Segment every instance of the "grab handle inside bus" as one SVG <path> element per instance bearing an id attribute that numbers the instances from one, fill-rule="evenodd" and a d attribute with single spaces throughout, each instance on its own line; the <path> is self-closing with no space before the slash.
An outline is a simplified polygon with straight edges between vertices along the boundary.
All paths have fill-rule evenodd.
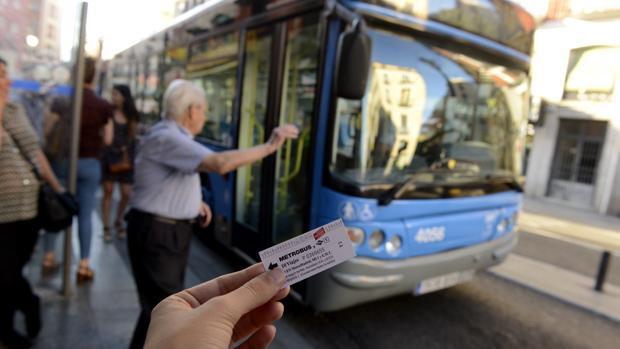
<path id="1" fill-rule="evenodd" d="M 336 96 L 343 98 L 357 100 L 362 99 L 365 94 L 370 65 L 372 43 L 370 37 L 366 32 L 364 22 L 357 20 L 352 24 L 352 28 L 341 34 L 339 41 L 336 82 Z"/>

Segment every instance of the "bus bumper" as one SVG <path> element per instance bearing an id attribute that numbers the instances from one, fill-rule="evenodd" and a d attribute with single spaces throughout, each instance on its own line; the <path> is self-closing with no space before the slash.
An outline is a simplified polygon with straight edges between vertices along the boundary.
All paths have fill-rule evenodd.
<path id="1" fill-rule="evenodd" d="M 318 311 L 324 312 L 338 310 L 358 304 L 380 299 L 395 295 L 413 292 L 420 282 L 427 279 L 459 271 L 479 271 L 500 263 L 504 260 L 516 245 L 517 241 L 517 232 L 512 232 L 506 236 L 478 245 L 425 256 L 414 257 L 400 260 L 381 260 L 364 257 L 356 257 L 320 274 L 309 280 L 306 291 L 306 301 Z"/>

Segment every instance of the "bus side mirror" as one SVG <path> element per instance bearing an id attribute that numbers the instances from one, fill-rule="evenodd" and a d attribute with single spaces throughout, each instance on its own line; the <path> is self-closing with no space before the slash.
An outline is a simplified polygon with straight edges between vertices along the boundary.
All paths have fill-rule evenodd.
<path id="1" fill-rule="evenodd" d="M 336 84 L 335 88 L 337 97 L 355 100 L 359 100 L 363 98 L 365 94 L 370 66 L 371 50 L 372 45 L 370 36 L 366 33 L 361 23 L 357 20 L 351 29 L 343 33 L 339 40 L 337 63 Z"/>

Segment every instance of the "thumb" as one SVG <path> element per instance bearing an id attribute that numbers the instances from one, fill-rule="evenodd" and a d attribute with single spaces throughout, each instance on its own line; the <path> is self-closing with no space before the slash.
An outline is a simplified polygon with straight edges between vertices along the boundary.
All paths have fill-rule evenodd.
<path id="1" fill-rule="evenodd" d="M 224 304 L 230 306 L 230 315 L 235 318 L 235 322 L 245 314 L 268 302 L 284 287 L 285 279 L 285 274 L 281 269 L 277 268 L 261 274 L 246 283 L 237 289 L 227 294 L 220 297 Z"/>

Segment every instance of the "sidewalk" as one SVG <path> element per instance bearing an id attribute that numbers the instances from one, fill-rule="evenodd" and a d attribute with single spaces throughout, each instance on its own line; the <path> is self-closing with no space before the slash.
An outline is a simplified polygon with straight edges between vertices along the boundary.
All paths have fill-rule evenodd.
<path id="1" fill-rule="evenodd" d="M 24 271 L 36 293 L 41 297 L 43 328 L 33 348 L 57 349 L 74 348 L 97 349 L 123 349 L 128 347 L 136 320 L 140 310 L 127 252 L 126 241 L 117 239 L 110 243 L 104 243 L 102 237 L 103 228 L 98 212 L 93 212 L 93 234 L 91 254 L 91 264 L 96 273 L 94 281 L 90 284 L 75 286 L 75 273 L 77 266 L 78 241 L 75 230 L 73 234 L 72 281 L 72 296 L 65 298 L 60 293 L 62 286 L 62 271 L 50 277 L 42 277 L 40 268 L 43 255 L 41 238 L 31 259 Z M 186 273 L 185 284 L 189 287 L 227 273 L 234 272 L 233 267 L 195 238 L 191 245 L 189 263 Z M 313 347 L 292 327 L 285 314 L 283 319 L 275 323 L 279 334 L 270 347 L 277 349 L 288 348 L 308 349 Z M 19 312 L 15 320 L 16 328 L 24 333 L 23 316 Z M 56 243 L 57 256 L 61 256 L 64 234 L 59 234 Z M 0 342 L 0 349 L 6 348 Z"/>
<path id="2" fill-rule="evenodd" d="M 592 287 L 594 280 L 590 277 L 513 253 L 509 256 L 505 262 L 491 269 L 491 273 L 568 303 L 590 311 L 613 320 L 620 322 L 620 287 L 607 283 L 602 293 L 594 291 Z M 519 229 L 523 231 L 586 246 L 599 251 L 608 250 L 620 256 L 620 219 L 591 212 L 586 212 L 550 202 L 525 198 L 523 210 L 519 220 Z"/>
<path id="3" fill-rule="evenodd" d="M 593 279 L 580 274 L 512 253 L 503 263 L 490 269 L 490 273 L 550 296 L 564 302 L 595 313 L 620 323 L 620 287 L 607 283 L 604 287 L 604 292 L 600 293 L 593 290 Z"/>
<path id="4" fill-rule="evenodd" d="M 523 210 L 519 219 L 519 228 L 524 231 L 557 238 L 562 238 L 620 254 L 620 218 L 598 214 L 594 212 L 581 210 L 561 205 L 551 201 L 528 198 L 524 198 Z"/>

